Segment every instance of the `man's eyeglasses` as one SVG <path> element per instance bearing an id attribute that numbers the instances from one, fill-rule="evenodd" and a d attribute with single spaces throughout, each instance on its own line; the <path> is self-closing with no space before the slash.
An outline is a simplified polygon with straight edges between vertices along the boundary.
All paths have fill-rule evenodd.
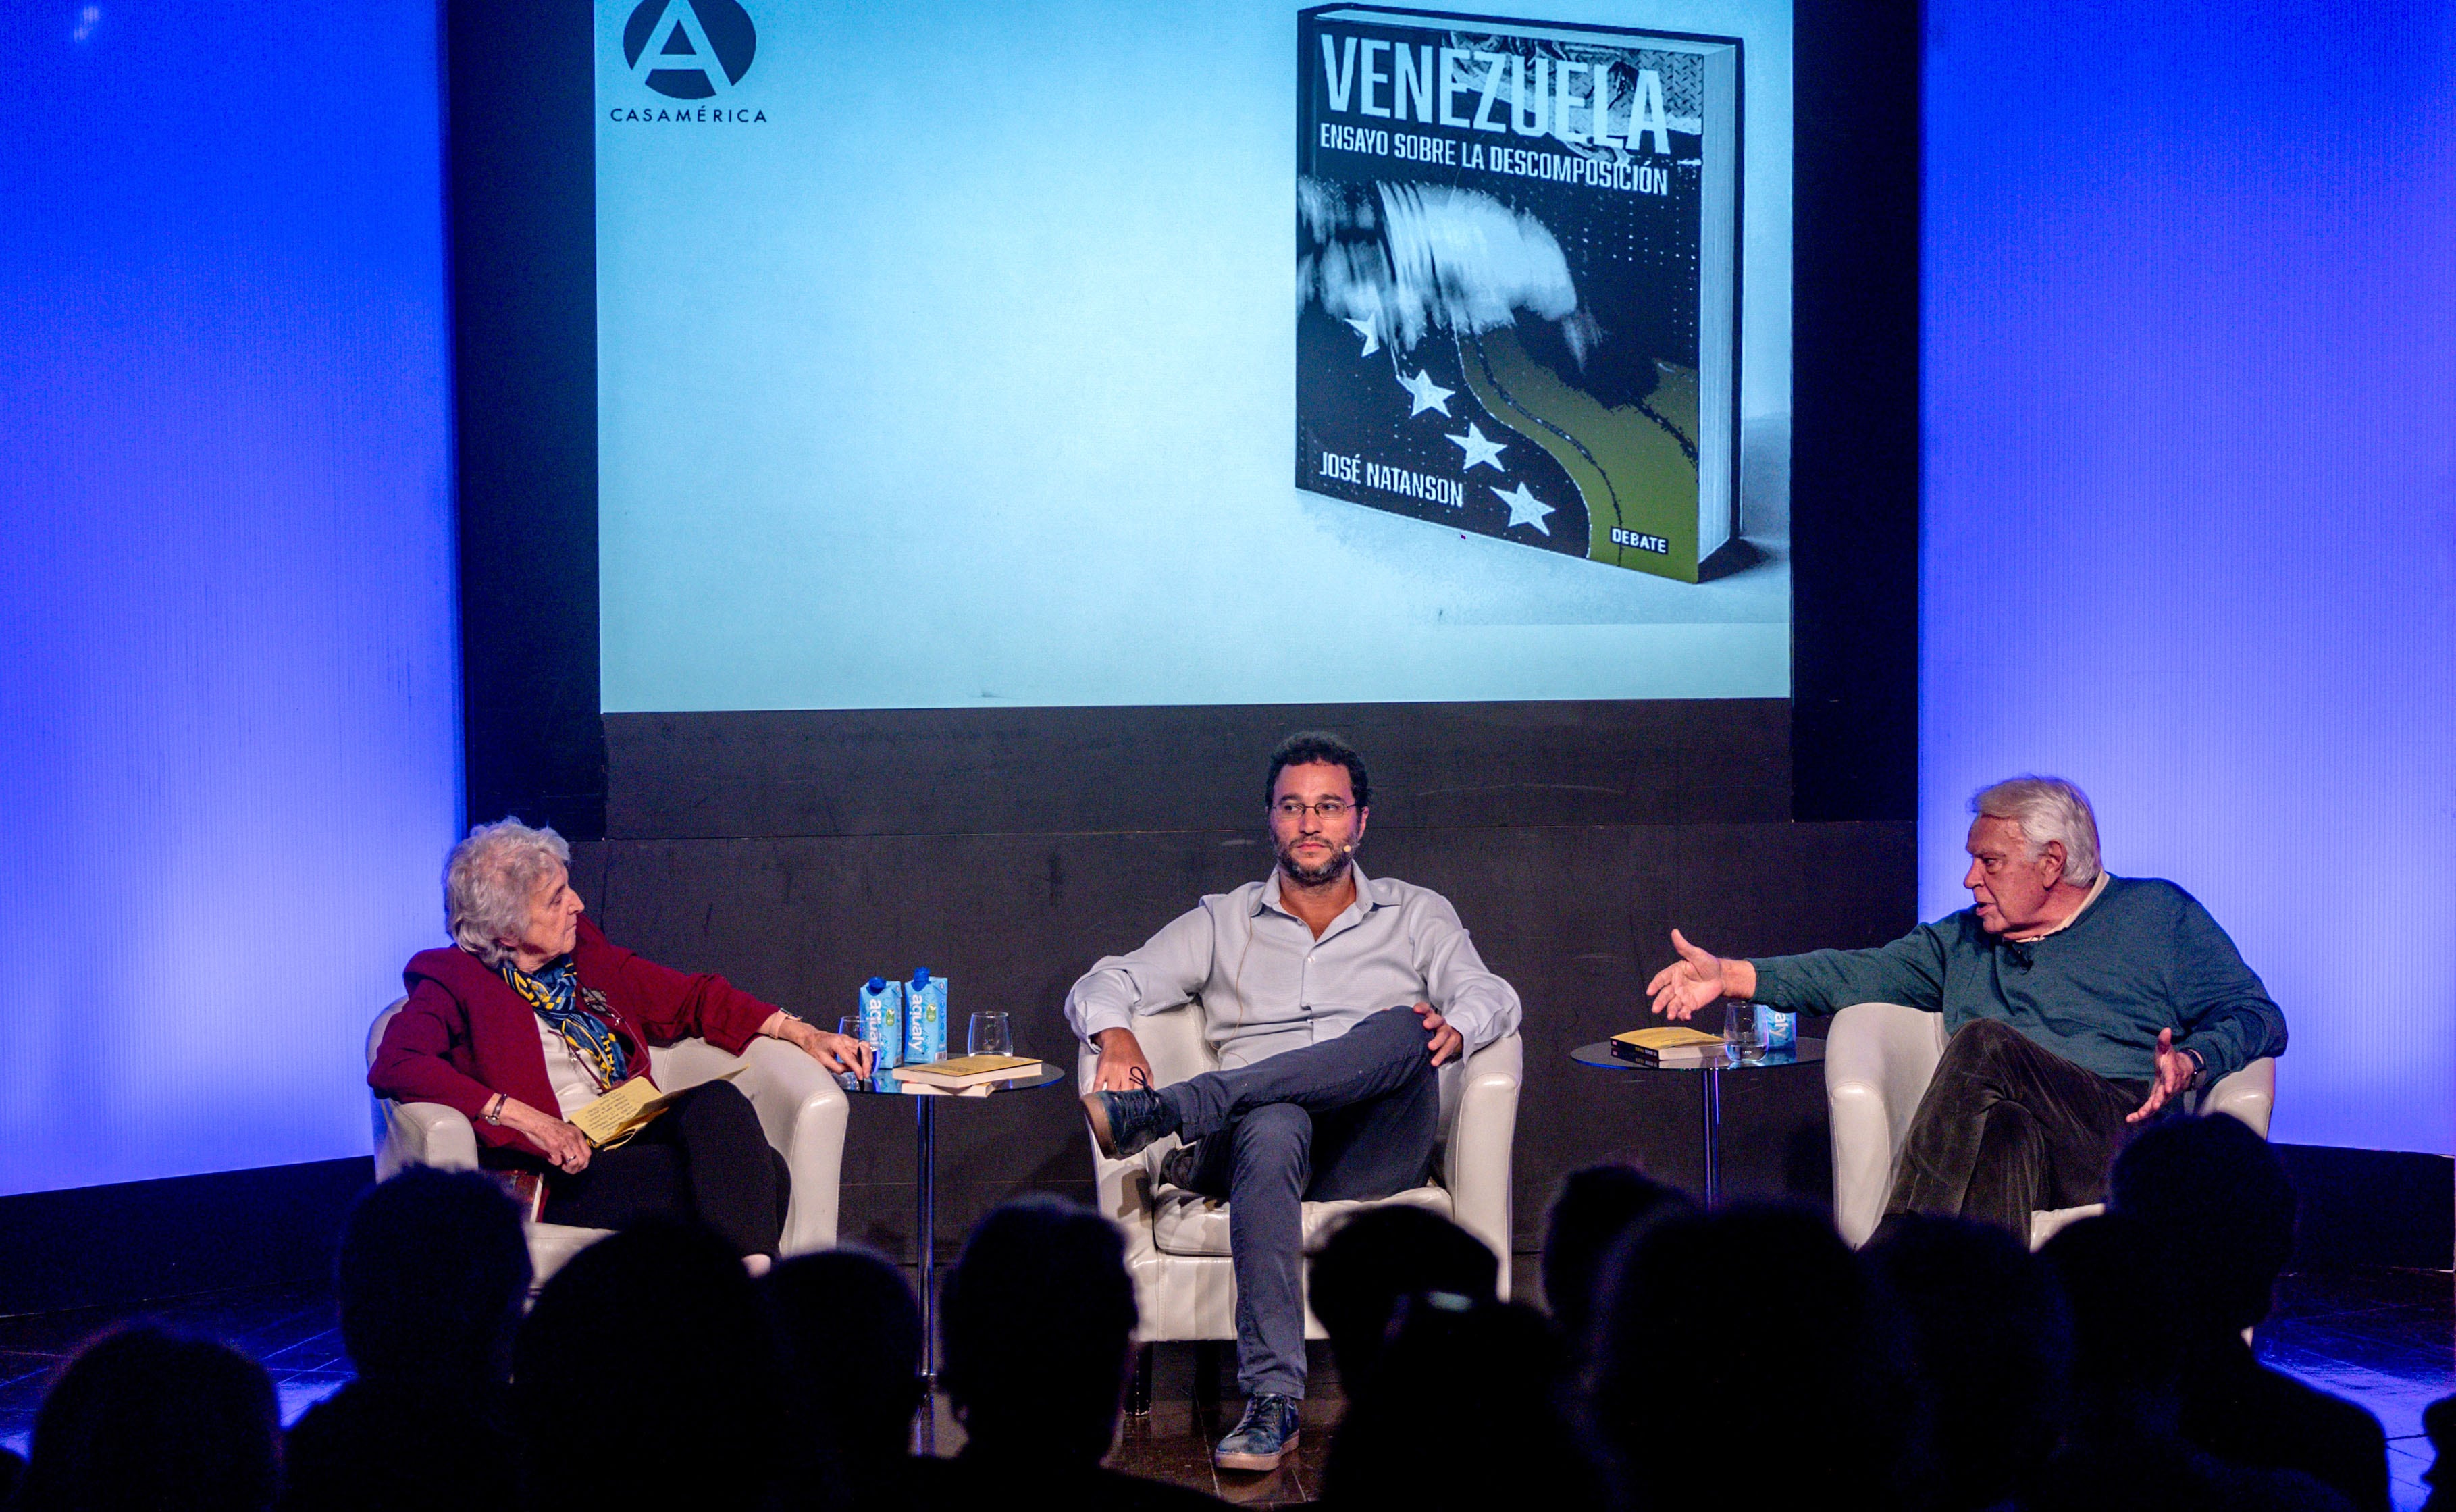
<path id="1" fill-rule="evenodd" d="M 1272 807 L 1278 817 L 1290 823 L 1300 823 L 1309 811 L 1319 815 L 1324 822 L 1334 822 L 1343 817 L 1354 807 L 1343 800 L 1333 798 L 1310 805 L 1291 797 L 1279 801 Z"/>

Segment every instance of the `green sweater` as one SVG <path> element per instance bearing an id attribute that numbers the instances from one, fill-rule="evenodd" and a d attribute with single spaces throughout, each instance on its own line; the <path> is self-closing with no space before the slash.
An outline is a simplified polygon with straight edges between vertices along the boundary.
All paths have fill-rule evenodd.
<path id="1" fill-rule="evenodd" d="M 1754 960 L 1758 1001 L 1781 1008 L 1828 1013 L 1859 1002 L 1885 1001 L 1943 1013 L 1948 1034 L 1975 1018 L 1996 1018 L 2064 1058 L 2110 1079 L 2139 1081 L 2154 1078 L 2157 1033 L 2171 1027 L 2177 1046 L 2196 1052 L 2211 1080 L 2284 1051 L 2287 1035 L 2283 1015 L 2221 927 L 2195 898 L 2169 881 L 2110 877 L 2102 893 L 2063 930 L 2029 943 L 2010 943 L 1986 932 L 1968 908 L 1877 949 L 1824 951 Z"/>

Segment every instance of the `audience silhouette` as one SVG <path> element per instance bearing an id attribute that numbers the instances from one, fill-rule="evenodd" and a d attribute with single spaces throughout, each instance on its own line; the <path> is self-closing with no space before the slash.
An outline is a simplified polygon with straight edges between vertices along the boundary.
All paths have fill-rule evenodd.
<path id="1" fill-rule="evenodd" d="M 2370 1414 L 2261 1365 L 2247 1343 L 2293 1248 L 2294 1193 L 2272 1151 L 2235 1119 L 2166 1118 L 2146 1126 L 2115 1163 L 2108 1214 L 2067 1226 L 2036 1257 L 1996 1228 L 1938 1217 L 1898 1216 L 1854 1255 L 1818 1211 L 1749 1203 L 1709 1212 L 1627 1167 L 1589 1167 L 1564 1181 L 1548 1213 L 1543 1283 L 1552 1315 L 1496 1299 L 1500 1258 L 1446 1217 L 1406 1206 L 1352 1215 L 1313 1256 L 1310 1283 L 1348 1400 L 1325 1456 L 1233 1491 L 1246 1501 L 1302 1497 L 1422 1512 L 1524 1504 L 1572 1512 L 1742 1512 L 1807 1507 L 1973 1512 L 2384 1512 L 2385 1441 Z M 345 1223 L 335 1268 L 343 1338 L 358 1375 L 282 1438 L 266 1372 L 235 1349 L 142 1324 L 97 1336 L 60 1371 L 39 1411 L 28 1460 L 0 1452 L 0 1506 L 18 1512 L 249 1512 L 442 1507 L 933 1512 L 1012 1502 L 1160 1511 L 1219 1504 L 1202 1493 L 1109 1469 L 1138 1314 L 1120 1231 L 1095 1212 L 1045 1195 L 1001 1205 L 975 1227 L 943 1288 L 944 1390 L 966 1440 L 952 1461 L 911 1452 L 914 1418 L 926 1405 L 920 1308 L 900 1268 L 857 1249 L 796 1257 L 753 1283 L 731 1249 L 700 1227 L 660 1218 L 626 1229 L 573 1257 L 520 1317 L 531 1276 L 519 1214 L 488 1176 L 416 1169 L 364 1194 Z M 2443 1459 L 2456 1431 L 2454 1397 L 2425 1414 Z"/>
<path id="2" fill-rule="evenodd" d="M 1603 1506 L 1603 1482 L 1574 1424 L 1567 1351 L 1548 1319 L 1531 1308 L 1430 1289 L 1402 1298 L 1370 1377 L 1350 1386 L 1348 1411 L 1334 1439 L 1325 1469 L 1326 1501 L 1339 1505 L 1480 1512 L 1509 1506 L 1540 1507 L 1551 1512 L 1584 1512 Z M 1486 1452 L 1442 1453 L 1434 1437 L 1449 1425 L 1469 1425 Z"/>
<path id="3" fill-rule="evenodd" d="M 29 1461 L 14 1505 L 22 1512 L 259 1512 L 273 1505 L 279 1486 L 280 1455 L 275 1393 L 261 1366 L 227 1346 L 141 1325 L 106 1334 L 87 1345 L 64 1369 L 37 1414 Z"/>
<path id="4" fill-rule="evenodd" d="M 1624 1164 L 1603 1164 L 1581 1169 L 1563 1179 L 1547 1214 L 1541 1266 L 1544 1299 L 1578 1362 L 1583 1363 L 1588 1351 L 1594 1315 L 1596 1283 L 1614 1247 L 1627 1239 L 1638 1225 L 1694 1209 L 1688 1195 Z"/>
<path id="5" fill-rule="evenodd" d="M 952 1478 L 942 1477 L 941 1498 L 950 1505 L 1018 1498 L 1082 1508 L 1188 1508 L 1218 1504 L 1200 1493 L 1108 1470 L 1101 1466 L 1115 1435 L 1138 1311 L 1118 1229 L 1090 1210 L 1054 1197 L 1035 1195 L 997 1207 L 974 1229 L 943 1289 L 944 1386 L 968 1437 Z"/>
<path id="6" fill-rule="evenodd" d="M 1447 1218 L 1421 1208 L 1395 1206 L 1356 1212 L 1339 1225 L 1312 1257 L 1309 1266 L 1309 1301 L 1326 1333 L 1341 1381 L 1352 1391 L 1372 1371 L 1400 1305 L 1408 1296 L 1435 1290 L 1482 1304 L 1495 1299 L 1499 1262 L 1491 1248 Z"/>
<path id="7" fill-rule="evenodd" d="M 1999 1225 L 1905 1214 L 1889 1221 L 1867 1252 L 1896 1302 L 1915 1371 L 1930 1396 L 1934 1502 L 1950 1512 L 1970 1512 L 2005 1503 L 2036 1476 L 2056 1445 L 2062 1420 L 2071 1341 L 2064 1298 L 2045 1266 Z"/>
<path id="8" fill-rule="evenodd" d="M 2449 1473 L 2456 1465 L 2456 1396 L 2437 1400 L 2425 1409 L 2423 1426 L 2434 1452 L 2434 1465 L 2424 1477 L 2432 1489 L 2421 1512 L 2456 1512 L 2456 1476 Z"/>
<path id="9" fill-rule="evenodd" d="M 2024 1512 L 2201 1512 L 2346 1508 L 2344 1497 L 2304 1474 L 2231 1465 L 2191 1445 L 2179 1431 L 2181 1377 L 2187 1337 L 2178 1285 L 2157 1235 L 2133 1218 L 2117 1215 L 2084 1219 L 2057 1234 L 2041 1251 L 2066 1297 L 2073 1322 L 2072 1401 L 2061 1448 L 2020 1502 Z"/>
<path id="10" fill-rule="evenodd" d="M 1588 1401 L 1618 1503 L 1630 1508 L 1786 1512 L 1804 1507 L 1895 1507 L 1913 1504 L 1921 1418 L 1895 1324 L 1866 1268 L 1819 1212 L 1785 1206 L 1739 1205 L 1722 1211 L 1665 1218 L 1617 1254 L 1602 1285 Z M 1724 1450 L 1745 1444 L 1745 1474 Z"/>
<path id="11" fill-rule="evenodd" d="M 506 1394 L 512 1336 L 532 1274 L 518 1210 L 492 1179 L 481 1174 L 419 1168 L 372 1189 L 357 1204 L 345 1223 L 336 1268 L 341 1331 L 357 1378 L 306 1414 L 287 1436 L 285 1508 L 289 1512 L 379 1512 L 481 1504 L 518 1483 L 519 1460 Z"/>
<path id="12" fill-rule="evenodd" d="M 2389 1505 L 2384 1434 L 2371 1413 L 2259 1363 L 2243 1334 L 2270 1313 L 2276 1280 L 2292 1253 L 2296 1196 L 2268 1143 L 2235 1118 L 2218 1116 L 2165 1119 L 2138 1135 L 2115 1161 L 2109 1207 L 2140 1222 L 2161 1251 L 2163 1267 L 2175 1277 L 2183 1341 L 2179 1428 L 2183 1438 L 2230 1463 L 2303 1471 L 2340 1490 L 2359 1512 L 2385 1512 Z"/>
<path id="13" fill-rule="evenodd" d="M 845 1497 L 856 1507 L 886 1508 L 908 1505 L 918 1493 L 910 1465 L 912 1429 L 925 1397 L 921 1366 L 922 1326 L 918 1304 L 901 1271 L 875 1255 L 858 1249 L 839 1249 L 782 1261 L 764 1281 L 787 1377 L 787 1400 L 795 1429 L 823 1455 L 832 1455 Z M 819 1472 L 799 1465 L 805 1485 Z"/>
<path id="14" fill-rule="evenodd" d="M 527 1504 L 536 1512 L 752 1508 L 768 1503 L 779 1480 L 786 1425 L 782 1377 L 765 1306 L 738 1256 L 709 1231 L 662 1217 L 639 1223 L 582 1251 L 546 1284 L 517 1337 L 512 1394 L 516 1424 L 523 1441 Z"/>

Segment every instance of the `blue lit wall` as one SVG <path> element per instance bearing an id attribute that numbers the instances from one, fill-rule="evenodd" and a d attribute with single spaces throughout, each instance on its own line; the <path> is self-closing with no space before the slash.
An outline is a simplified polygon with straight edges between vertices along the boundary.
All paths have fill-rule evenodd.
<path id="1" fill-rule="evenodd" d="M 430 0 L 266 10 L 154 0 L 11 5 L 10 137 L 0 166 L 0 1194 L 358 1154 L 369 1148 L 361 1040 L 408 952 L 440 938 L 438 866 L 458 816 L 446 337 L 435 11 Z"/>
<path id="2" fill-rule="evenodd" d="M 1930 917 L 1958 906 L 1967 795 L 1988 779 L 2030 768 L 2069 774 L 2096 798 L 2112 870 L 2175 878 L 2208 904 L 2288 1011 L 2294 1045 L 2281 1066 L 2275 1136 L 2290 1141 L 2446 1153 L 2456 1144 L 2456 23 L 2443 6 L 1930 3 L 1928 64 L 1922 735 L 1922 906 Z"/>

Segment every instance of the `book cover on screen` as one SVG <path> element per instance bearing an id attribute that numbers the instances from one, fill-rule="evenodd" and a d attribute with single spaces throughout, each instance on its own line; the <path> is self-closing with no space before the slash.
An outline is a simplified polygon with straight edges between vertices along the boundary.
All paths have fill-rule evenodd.
<path id="1" fill-rule="evenodd" d="M 1694 583 L 1758 560 L 1742 534 L 1737 493 L 1741 81 L 1738 39 L 1434 14 L 1350 4 L 1304 10 L 1299 24 L 1297 486 L 1467 532 Z"/>

